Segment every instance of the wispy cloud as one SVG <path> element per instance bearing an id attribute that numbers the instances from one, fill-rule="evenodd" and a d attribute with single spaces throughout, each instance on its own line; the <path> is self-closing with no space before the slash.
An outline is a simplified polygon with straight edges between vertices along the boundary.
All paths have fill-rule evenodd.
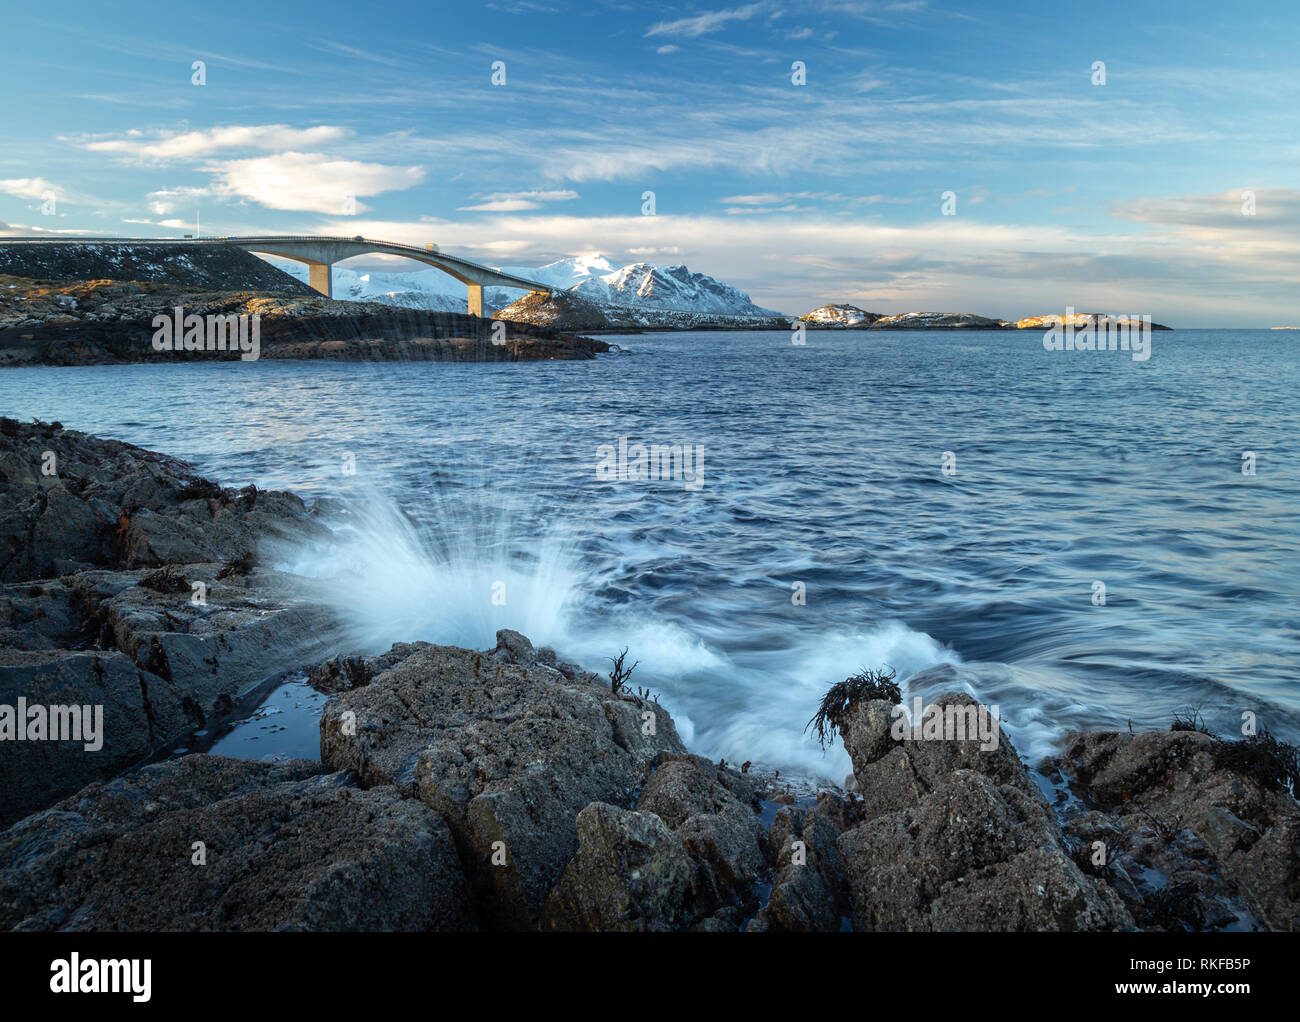
<path id="1" fill-rule="evenodd" d="M 692 16 L 669 21 L 658 22 L 645 32 L 646 37 L 667 36 L 671 37 L 694 38 L 721 30 L 730 22 L 747 20 L 769 7 L 764 3 L 755 3 L 740 7 L 707 12 Z"/>
<path id="2" fill-rule="evenodd" d="M 501 192 L 474 196 L 484 201 L 472 205 L 457 207 L 462 211 L 481 211 L 508 212 L 541 209 L 545 203 L 571 200 L 579 198 L 578 192 L 571 190 L 533 190 L 521 192 Z"/>
<path id="3" fill-rule="evenodd" d="M 136 128 L 119 137 L 93 137 L 74 140 L 90 151 L 116 153 L 141 162 L 164 162 L 199 158 L 225 150 L 281 150 L 319 146 L 345 138 L 351 131 L 342 127 L 322 125 L 304 129 L 296 129 L 283 124 L 216 127 L 204 130 L 149 134 Z"/>

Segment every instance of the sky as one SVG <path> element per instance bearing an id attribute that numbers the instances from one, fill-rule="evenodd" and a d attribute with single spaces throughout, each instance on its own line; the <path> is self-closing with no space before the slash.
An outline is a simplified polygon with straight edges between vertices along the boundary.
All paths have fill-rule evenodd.
<path id="1" fill-rule="evenodd" d="M 1300 325 L 1300 2 L 1219 3 L 834 0 L 724 4 L 525 0 L 471 3 L 84 3 L 9 6 L 0 47 L 0 233 L 148 237 L 221 234 L 324 233 L 427 244 L 494 265 L 531 266 L 598 251 L 618 263 L 684 264 L 746 290 L 758 305 L 797 315 L 828 302 L 847 302 L 875 312 L 948 311 L 1012 318 L 1074 309 L 1140 316 L 1183 327 Z M 359 269 L 415 269 L 418 265 L 365 256 L 344 265 Z"/>

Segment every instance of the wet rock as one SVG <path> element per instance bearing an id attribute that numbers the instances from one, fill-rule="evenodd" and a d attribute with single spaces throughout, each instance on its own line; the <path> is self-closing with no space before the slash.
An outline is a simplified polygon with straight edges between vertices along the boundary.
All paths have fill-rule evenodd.
<path id="1" fill-rule="evenodd" d="M 956 691 L 937 697 L 932 703 L 953 719 L 963 719 L 970 740 L 926 740 L 921 722 L 906 730 L 914 740 L 898 741 L 893 708 L 886 700 L 864 700 L 850 706 L 842 718 L 836 722 L 853 765 L 866 819 L 913 806 L 955 770 L 976 770 L 997 782 L 1014 785 L 1027 793 L 1037 791 L 1009 740 L 1000 733 L 988 710 L 965 692 Z M 987 750 L 973 735 L 998 734 L 996 747 Z"/>
<path id="2" fill-rule="evenodd" d="M 0 542 L 0 581 L 8 582 L 50 577 L 93 567 L 130 568 L 177 563 L 225 561 L 280 542 L 324 539 L 328 533 L 293 494 L 226 490 L 198 476 L 188 463 L 130 445 L 52 426 L 3 420 L 8 425 L 0 431 Z"/>
<path id="3" fill-rule="evenodd" d="M 1048 930 L 1115 929 L 1134 925 L 1120 898 L 1107 886 L 1084 874 L 1073 860 L 1058 821 L 989 711 L 964 692 L 951 692 L 931 700 L 943 715 L 897 728 L 888 700 L 863 700 L 849 706 L 835 721 L 852 760 L 865 822 L 841 835 L 838 846 L 844 857 L 856 930 L 1007 929 Z M 927 681 L 961 681 L 956 669 L 942 667 Z"/>
<path id="4" fill-rule="evenodd" d="M 0 705 L 16 706 L 21 697 L 28 705 L 102 707 L 104 748 L 87 752 L 83 743 L 54 741 L 8 743 L 0 763 L 0 825 L 47 805 L 96 779 L 112 775 L 228 711 L 232 704 L 263 681 L 316 656 L 335 625 L 330 611 L 302 601 L 291 578 L 261 569 L 220 579 L 221 564 L 197 564 L 168 569 L 165 580 L 147 572 L 90 571 L 48 582 L 0 586 L 0 634 L 15 639 L 0 653 Z M 197 607 L 191 600 L 191 580 L 204 584 L 204 604 Z"/>
<path id="5" fill-rule="evenodd" d="M 861 799 L 854 799 L 851 795 L 832 790 L 824 790 L 817 793 L 814 811 L 828 821 L 837 833 L 853 828 L 862 822 L 862 814 Z"/>
<path id="6" fill-rule="evenodd" d="M 838 846 L 839 831 L 828 816 L 815 810 L 784 808 L 778 811 L 769 832 L 770 845 L 776 850 L 777 863 L 770 898 L 747 927 L 748 931 L 803 932 L 823 932 L 841 930 L 841 920 L 850 913 L 845 867 Z"/>
<path id="7" fill-rule="evenodd" d="M 596 685 L 572 682 L 546 667 L 496 662 L 492 654 L 436 645 L 418 650 L 362 687 L 335 694 L 325 706 L 321 721 L 322 760 L 330 769 L 354 771 L 366 786 L 394 784 L 406 795 L 420 799 L 440 813 L 452 828 L 489 920 L 494 925 L 521 929 L 535 926 L 547 896 L 578 846 L 575 818 L 592 801 L 629 806 L 654 752 L 684 752 L 668 712 L 624 694 L 616 696 Z M 655 712 L 653 735 L 615 724 L 638 719 L 641 712 Z"/>
<path id="8" fill-rule="evenodd" d="M 602 803 L 593 803 L 579 813 L 576 823 L 580 849 L 567 866 L 547 900 L 541 919 L 542 929 L 593 932 L 616 931 L 666 931 L 682 929 L 697 922 L 698 869 L 681 841 L 657 815 L 628 810 Z"/>
<path id="9" fill-rule="evenodd" d="M 183 726 L 182 701 L 168 682 L 142 671 L 121 652 L 45 650 L 25 651 L 0 649 L 0 706 L 11 707 L 16 715 L 20 706 L 76 707 L 83 740 L 4 741 L 0 758 L 0 825 L 5 825 L 95 780 L 113 774 L 145 758 L 159 741 L 160 728 Z M 96 731 L 97 743 L 89 732 Z"/>
<path id="10" fill-rule="evenodd" d="M 326 694 L 365 686 L 371 683 L 375 677 L 399 663 L 418 650 L 426 648 L 431 644 L 424 642 L 394 644 L 388 652 L 373 657 L 359 654 L 346 655 L 342 654 L 313 668 L 308 677 L 308 684 Z"/>
<path id="11" fill-rule="evenodd" d="M 990 930 L 1088 930 L 1132 927 L 1132 920 L 1113 891 L 1085 876 L 1068 856 L 1054 817 L 1040 797 L 971 770 L 958 770 L 942 779 L 911 808 L 878 815 L 840 837 L 839 846 L 846 864 L 855 930 L 913 931 L 967 929 Z"/>
<path id="12" fill-rule="evenodd" d="M 502 628 L 496 634 L 498 644 L 492 655 L 493 661 L 527 666 L 537 662 L 537 655 L 530 640 L 517 631 Z"/>
<path id="13" fill-rule="evenodd" d="M 139 448 L 46 424 L 0 419 L 0 690 L 5 704 L 103 706 L 105 748 L 91 752 L 72 742 L 15 743 L 0 763 L 0 822 L 11 821 L 182 738 L 263 681 L 322 655 L 336 628 L 332 613 L 303 599 L 299 579 L 256 566 L 259 555 L 273 556 L 285 543 L 313 543 L 329 535 L 324 525 L 292 494 L 227 490 L 201 477 L 186 463 Z"/>
<path id="14" fill-rule="evenodd" d="M 753 885 L 768 863 L 767 843 L 755 812 L 758 781 L 695 756 L 661 753 L 633 811 L 599 803 L 586 807 L 579 816 L 580 847 L 547 900 L 542 928 L 576 930 L 667 930 L 736 931 L 754 902 Z"/>
<path id="15" fill-rule="evenodd" d="M 1076 733 L 1069 736 L 1057 765 L 1086 810 L 1067 825 L 1080 845 L 1104 841 L 1116 870 L 1124 874 L 1116 883 L 1141 924 L 1162 929 L 1199 929 L 1238 923 L 1288 931 L 1300 928 L 1300 805 L 1284 790 L 1271 790 L 1227 753 L 1231 744 L 1196 731 Z"/>
<path id="16" fill-rule="evenodd" d="M 474 923 L 450 831 L 436 813 L 388 788 L 358 789 L 347 775 L 322 773 L 319 764 L 300 761 L 273 765 L 196 754 L 147 768 L 105 784 L 95 784 L 48 810 L 29 817 L 0 834 L 0 928 L 34 930 L 442 930 L 471 928 Z M 195 862 L 200 841 L 205 864 Z"/>
<path id="17" fill-rule="evenodd" d="M 659 756 L 658 765 L 639 796 L 635 807 L 639 812 L 656 814 L 683 842 L 689 854 L 699 864 L 702 895 L 710 910 L 742 905 L 750 896 L 750 887 L 770 862 L 770 851 L 757 812 L 756 782 L 733 770 L 721 768 L 698 756 Z"/>

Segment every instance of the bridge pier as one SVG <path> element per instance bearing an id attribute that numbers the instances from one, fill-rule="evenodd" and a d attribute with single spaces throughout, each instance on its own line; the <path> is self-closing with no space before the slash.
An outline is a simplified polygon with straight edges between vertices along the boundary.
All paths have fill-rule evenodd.
<path id="1" fill-rule="evenodd" d="M 467 284 L 468 294 L 467 302 L 469 315 L 484 318 L 491 318 L 492 312 L 491 307 L 484 307 L 483 294 L 483 285 L 470 283 Z"/>
<path id="2" fill-rule="evenodd" d="M 309 285 L 327 298 L 332 298 L 332 276 L 330 263 L 314 262 L 309 262 Z"/>

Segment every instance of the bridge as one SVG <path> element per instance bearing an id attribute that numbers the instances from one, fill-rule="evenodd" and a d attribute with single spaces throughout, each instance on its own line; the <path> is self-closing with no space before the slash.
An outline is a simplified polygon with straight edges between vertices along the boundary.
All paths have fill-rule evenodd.
<path id="1" fill-rule="evenodd" d="M 441 251 L 435 244 L 421 247 L 354 236 L 350 237 L 283 235 L 279 236 L 233 236 L 196 239 L 157 238 L 2 238 L 4 244 L 27 243 L 47 245 L 110 244 L 168 244 L 180 246 L 234 246 L 249 252 L 285 258 L 308 264 L 310 286 L 327 297 L 332 297 L 332 264 L 356 256 L 378 253 L 400 256 L 433 266 L 465 284 L 468 290 L 468 312 L 475 316 L 490 315 L 483 302 L 483 286 L 513 288 L 550 294 L 552 286 L 501 271 L 473 261 Z"/>

